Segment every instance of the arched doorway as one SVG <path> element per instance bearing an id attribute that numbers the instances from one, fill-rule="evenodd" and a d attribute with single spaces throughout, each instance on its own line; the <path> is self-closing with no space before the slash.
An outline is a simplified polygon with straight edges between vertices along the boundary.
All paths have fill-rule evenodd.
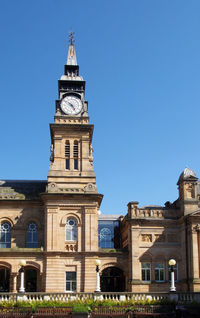
<path id="1" fill-rule="evenodd" d="M 125 290 L 125 278 L 122 270 L 116 267 L 109 267 L 105 269 L 102 272 L 100 280 L 101 284 L 101 291 L 104 292 L 121 292 Z"/>
<path id="2" fill-rule="evenodd" d="M 9 269 L 5 267 L 0 267 L 0 292 L 9 292 L 10 290 L 10 269 Z"/>
<path id="3" fill-rule="evenodd" d="M 28 292 L 36 292 L 37 290 L 37 270 L 33 268 L 26 267 L 25 270 L 25 291 Z"/>

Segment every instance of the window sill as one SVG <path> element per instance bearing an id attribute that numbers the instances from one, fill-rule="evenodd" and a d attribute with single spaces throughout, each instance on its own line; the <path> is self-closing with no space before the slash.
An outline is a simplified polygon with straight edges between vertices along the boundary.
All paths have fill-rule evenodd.
<path id="1" fill-rule="evenodd" d="M 75 291 L 67 290 L 64 292 L 72 294 L 77 292 Z"/>

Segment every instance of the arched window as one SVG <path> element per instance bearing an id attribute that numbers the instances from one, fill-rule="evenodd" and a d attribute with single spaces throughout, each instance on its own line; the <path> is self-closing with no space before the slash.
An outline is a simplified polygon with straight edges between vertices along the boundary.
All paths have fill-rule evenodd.
<path id="1" fill-rule="evenodd" d="M 1 223 L 0 230 L 0 248 L 10 248 L 11 246 L 11 228 L 10 223 L 6 222 L 2 222 L 4 223 Z"/>
<path id="2" fill-rule="evenodd" d="M 38 233 L 37 224 L 34 223 L 34 222 L 30 222 L 32 223 L 29 223 L 27 227 L 26 238 L 26 247 L 29 248 L 37 248 L 38 246 Z"/>
<path id="3" fill-rule="evenodd" d="M 66 161 L 65 165 L 65 169 L 70 170 L 70 145 L 69 141 L 66 141 L 65 146 L 65 163 Z"/>
<path id="4" fill-rule="evenodd" d="M 73 152 L 74 158 L 74 170 L 78 170 L 78 141 L 74 141 L 74 154 Z"/>
<path id="5" fill-rule="evenodd" d="M 77 239 L 77 221 L 73 218 L 71 218 L 67 220 L 66 225 L 66 241 L 76 241 Z"/>

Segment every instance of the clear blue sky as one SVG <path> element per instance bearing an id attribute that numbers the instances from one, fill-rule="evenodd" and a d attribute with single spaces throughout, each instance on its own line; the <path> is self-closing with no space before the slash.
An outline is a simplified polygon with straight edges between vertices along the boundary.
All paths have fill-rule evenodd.
<path id="1" fill-rule="evenodd" d="M 200 0 L 82 0 L 0 0 L 0 40 L 1 44 L 0 57 L 0 134 L 1 138 L 0 179 L 46 179 L 49 165 L 50 145 L 49 123 L 53 121 L 57 91 L 57 81 L 62 74 L 67 54 L 68 31 L 75 30 L 76 51 L 81 74 L 86 81 L 86 97 L 89 103 L 90 122 L 95 124 L 93 147 L 94 151 L 94 162 L 98 189 L 104 196 L 101 209 L 103 213 L 125 214 L 127 210 L 127 202 L 136 200 L 140 202 L 140 206 L 150 204 L 162 205 L 167 201 L 174 201 L 178 195 L 176 183 L 180 173 L 187 165 L 200 176 L 200 149 L 199 145 L 200 99 Z"/>

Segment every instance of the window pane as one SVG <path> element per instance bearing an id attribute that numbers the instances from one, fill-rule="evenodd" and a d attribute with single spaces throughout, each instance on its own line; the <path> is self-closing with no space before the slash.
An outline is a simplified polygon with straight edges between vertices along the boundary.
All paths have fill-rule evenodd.
<path id="1" fill-rule="evenodd" d="M 72 291 L 76 291 L 76 282 L 72 282 Z"/>
<path id="2" fill-rule="evenodd" d="M 150 281 L 150 270 L 147 270 L 147 276 L 146 280 L 149 281 Z"/>
<path id="3" fill-rule="evenodd" d="M 76 272 L 66 272 L 66 291 L 76 291 Z"/>
<path id="4" fill-rule="evenodd" d="M 78 170 L 78 159 L 74 159 L 74 169 L 77 170 Z"/>
<path id="5" fill-rule="evenodd" d="M 0 244 L 1 242 L 0 247 L 3 248 L 10 248 L 11 246 L 11 241 L 10 224 L 8 222 L 4 222 L 1 224 L 0 231 Z"/>
<path id="6" fill-rule="evenodd" d="M 66 280 L 72 280 L 72 276 L 73 272 L 66 272 Z"/>
<path id="7" fill-rule="evenodd" d="M 70 160 L 68 159 L 66 159 L 66 169 L 69 170 L 70 168 Z"/>
<path id="8" fill-rule="evenodd" d="M 27 227 L 26 240 L 26 247 L 29 248 L 37 248 L 38 246 L 38 235 L 37 224 L 33 222 L 32 222 L 30 223 L 29 223 Z"/>
<path id="9" fill-rule="evenodd" d="M 159 278 L 159 271 L 157 270 L 155 270 L 155 280 L 157 280 L 158 282 Z"/>
<path id="10" fill-rule="evenodd" d="M 164 271 L 162 269 L 160 272 L 160 280 L 164 280 Z"/>
<path id="11" fill-rule="evenodd" d="M 146 268 L 150 269 L 150 263 L 142 263 L 142 268 Z"/>
<path id="12" fill-rule="evenodd" d="M 151 267 L 150 263 L 143 263 L 141 264 L 142 270 L 142 280 L 145 281 L 150 281 L 150 265 Z"/>
<path id="13" fill-rule="evenodd" d="M 77 221 L 74 219 L 68 219 L 66 223 L 66 241 L 76 241 L 77 239 Z"/>
<path id="14" fill-rule="evenodd" d="M 98 242 L 99 247 L 104 248 L 118 248 L 120 247 L 119 230 L 119 221 L 106 221 L 100 220 L 98 223 Z"/>

